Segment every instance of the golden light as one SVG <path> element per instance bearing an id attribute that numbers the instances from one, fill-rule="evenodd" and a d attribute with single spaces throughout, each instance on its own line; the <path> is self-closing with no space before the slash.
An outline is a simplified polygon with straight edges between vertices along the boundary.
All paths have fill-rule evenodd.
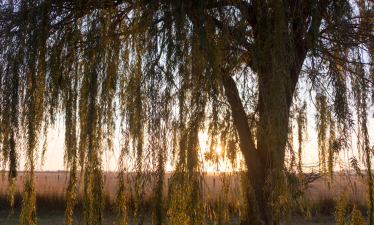
<path id="1" fill-rule="evenodd" d="M 221 152 L 221 148 L 220 144 L 218 144 L 216 149 L 218 154 L 222 153 Z"/>
<path id="2" fill-rule="evenodd" d="M 217 168 L 217 164 L 209 164 L 208 162 L 204 162 L 204 166 L 207 172 L 218 172 L 218 169 L 220 173 L 221 172 L 230 170 L 228 163 L 229 162 L 224 161 L 220 156 L 219 159 L 219 168 Z M 201 155 L 203 162 L 204 160 L 204 153 L 210 151 L 209 146 L 207 146 L 207 142 L 209 138 L 206 132 L 204 133 L 200 132 L 202 133 L 199 133 L 199 143 L 202 155 L 201 153 Z M 219 139 L 218 142 L 218 143 L 214 149 L 217 155 L 221 155 L 223 150 Z"/>

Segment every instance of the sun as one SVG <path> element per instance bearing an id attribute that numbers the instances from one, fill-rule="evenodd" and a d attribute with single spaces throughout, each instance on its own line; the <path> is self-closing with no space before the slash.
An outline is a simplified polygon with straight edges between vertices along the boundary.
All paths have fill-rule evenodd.
<path id="1" fill-rule="evenodd" d="M 206 145 L 209 138 L 207 134 L 208 133 L 201 133 L 203 132 L 199 133 L 199 142 L 201 153 L 201 158 L 204 163 L 204 168 L 205 168 L 207 172 L 216 172 L 231 171 L 231 168 L 228 162 L 229 161 L 224 160 L 224 157 L 222 157 L 223 152 L 223 148 L 222 144 L 220 140 L 218 140 L 218 142 L 214 149 L 218 157 L 218 166 L 219 164 L 218 168 L 216 163 L 213 165 L 205 161 L 204 157 L 204 153 L 210 151 L 208 146 Z"/>
<path id="2" fill-rule="evenodd" d="M 221 146 L 219 143 L 216 148 L 217 153 L 220 154 L 222 149 L 221 150 Z"/>

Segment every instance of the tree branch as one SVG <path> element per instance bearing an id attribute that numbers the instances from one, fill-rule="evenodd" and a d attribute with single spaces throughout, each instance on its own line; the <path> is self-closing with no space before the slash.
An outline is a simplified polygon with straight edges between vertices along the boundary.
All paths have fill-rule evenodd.
<path id="1" fill-rule="evenodd" d="M 251 182 L 256 182 L 257 179 L 259 179 L 259 172 L 264 172 L 263 168 L 264 164 L 259 155 L 254 143 L 250 128 L 248 123 L 247 116 L 243 107 L 236 84 L 233 78 L 229 75 L 225 69 L 220 69 L 223 73 L 222 78 L 223 86 L 224 84 L 225 94 L 231 107 L 232 115 L 234 119 L 234 123 L 239 135 L 240 141 L 240 148 L 245 159 L 246 163 L 251 168 L 247 168 L 252 178 Z"/>
<path id="2" fill-rule="evenodd" d="M 246 55 L 249 56 L 252 50 L 252 47 L 250 43 L 249 44 L 247 40 L 245 40 L 246 36 L 246 34 L 235 28 L 236 27 L 226 25 L 221 21 L 210 15 L 206 13 L 205 16 L 212 21 L 215 26 L 222 31 L 223 30 L 228 30 L 231 38 L 232 38 L 234 42 L 236 42 L 240 45 L 242 45 L 244 49 L 240 49 L 240 51 L 246 50 Z M 246 62 L 251 69 L 253 69 L 252 67 L 253 63 L 252 65 L 253 60 L 249 59 L 251 60 L 247 60 Z"/>

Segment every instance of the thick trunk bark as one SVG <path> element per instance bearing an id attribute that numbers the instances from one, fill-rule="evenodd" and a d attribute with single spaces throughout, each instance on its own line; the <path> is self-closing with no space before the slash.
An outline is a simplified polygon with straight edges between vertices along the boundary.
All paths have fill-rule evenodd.
<path id="1" fill-rule="evenodd" d="M 258 206 L 258 211 L 260 219 L 262 220 L 264 224 L 268 225 L 272 224 L 272 217 L 268 203 L 269 196 L 267 192 L 264 192 L 266 174 L 264 174 L 263 177 L 260 182 L 254 184 L 253 182 L 252 185 L 252 186 L 255 192 L 256 199 Z"/>
<path id="2" fill-rule="evenodd" d="M 261 77 L 261 69 L 258 70 L 260 79 L 259 94 L 259 102 L 258 106 L 260 122 L 259 128 L 260 132 L 256 135 L 257 149 L 254 143 L 247 117 L 241 101 L 235 81 L 224 69 L 222 69 L 223 75 L 222 79 L 225 90 L 225 94 L 230 105 L 235 127 L 239 135 L 240 143 L 240 148 L 245 160 L 248 171 L 249 180 L 255 194 L 256 206 L 261 222 L 267 225 L 274 224 L 273 218 L 269 206 L 269 200 L 270 196 L 269 191 L 264 190 L 266 184 L 268 189 L 275 187 L 274 177 L 270 177 L 271 183 L 266 183 L 269 175 L 274 171 L 278 174 L 276 179 L 282 179 L 281 175 L 283 167 L 288 128 L 289 110 L 291 106 L 293 95 L 299 76 L 301 68 L 306 56 L 307 46 L 303 41 L 294 51 L 295 59 L 289 71 L 289 76 L 285 77 L 265 76 Z M 284 83 L 277 83 L 278 79 Z M 272 104 L 276 105 L 275 109 Z M 280 135 L 275 137 L 273 135 Z"/>
<path id="3" fill-rule="evenodd" d="M 239 135 L 240 141 L 240 148 L 245 160 L 248 170 L 248 177 L 252 187 L 255 193 L 255 197 L 257 202 L 258 211 L 260 219 L 266 224 L 270 224 L 272 220 L 270 211 L 267 202 L 268 196 L 262 191 L 265 185 L 267 170 L 264 166 L 266 161 L 257 150 L 254 144 L 247 118 L 247 116 L 242 105 L 235 82 L 231 76 L 225 75 L 223 81 L 225 89 L 225 93 L 231 107 L 232 114 L 234 119 L 234 123 Z"/>
<path id="4" fill-rule="evenodd" d="M 234 120 L 234 124 L 238 132 L 240 140 L 240 149 L 244 156 L 248 171 L 249 180 L 255 194 L 256 206 L 252 206 L 257 209 L 261 222 L 267 225 L 274 224 L 269 206 L 269 191 L 265 191 L 264 189 L 266 185 L 266 179 L 273 169 L 280 166 L 279 163 L 274 163 L 275 161 L 282 162 L 284 157 L 284 150 L 285 144 L 281 143 L 286 141 L 284 140 L 278 143 L 265 138 L 268 135 L 272 135 L 271 131 L 266 127 L 262 127 L 262 132 L 261 137 L 257 136 L 257 149 L 255 146 L 248 122 L 247 117 L 241 102 L 235 82 L 228 74 L 224 79 L 224 83 L 226 96 L 229 102 Z M 288 118 L 283 118 L 286 120 L 277 126 L 284 126 L 282 127 L 277 127 L 282 129 L 281 133 L 287 134 L 287 130 Z M 274 151 L 280 151 L 280 158 L 274 161 Z M 243 221 L 243 223 L 248 223 L 252 224 L 252 221 Z M 275 148 L 270 144 L 279 144 Z M 270 121 L 262 121 L 263 125 Z M 286 113 L 288 116 L 288 109 L 286 109 Z M 271 118 L 277 118 L 275 116 Z M 264 118 L 267 119 L 272 119 L 270 118 Z"/>

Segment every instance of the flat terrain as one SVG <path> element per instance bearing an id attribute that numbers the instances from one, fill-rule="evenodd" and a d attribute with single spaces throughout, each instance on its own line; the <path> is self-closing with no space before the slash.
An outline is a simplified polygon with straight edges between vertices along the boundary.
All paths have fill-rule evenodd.
<path id="1" fill-rule="evenodd" d="M 37 224 L 44 225 L 51 225 L 62 224 L 64 219 L 63 212 L 39 212 L 38 217 Z M 18 212 L 15 213 L 7 220 L 8 214 L 7 212 L 0 212 L 0 224 L 5 224 L 14 225 L 19 224 L 19 219 L 20 213 Z M 322 222 L 316 217 L 306 220 L 302 217 L 294 217 L 291 224 L 309 225 L 313 225 L 322 224 Z M 109 225 L 113 225 L 116 219 L 116 214 L 112 213 L 104 213 L 104 224 Z M 330 225 L 335 224 L 334 216 L 325 216 L 321 218 L 326 225 Z M 80 215 L 74 215 L 75 221 L 72 223 L 75 225 L 83 225 L 83 217 Z M 239 225 L 240 221 L 239 216 L 233 216 L 230 220 L 230 225 Z M 146 216 L 144 225 L 151 225 L 150 216 Z M 130 225 L 137 225 L 139 221 L 130 218 Z M 215 221 L 211 220 L 207 220 L 207 225 L 213 225 Z"/>
<path id="2" fill-rule="evenodd" d="M 52 225 L 63 224 L 64 217 L 64 213 L 62 212 L 38 212 L 37 215 L 37 224 L 44 225 Z M 16 212 L 9 218 L 7 218 L 9 214 L 6 212 L 0 212 L 0 224 L 6 224 L 13 225 L 19 224 L 20 212 Z M 113 225 L 116 219 L 116 214 L 112 213 L 105 213 L 104 216 L 104 224 L 108 225 L 110 224 Z M 73 216 L 74 219 L 73 224 L 76 225 L 82 225 L 84 224 L 82 215 L 77 214 Z M 150 217 L 147 217 L 145 222 L 144 225 L 150 225 Z M 138 224 L 137 221 L 133 221 L 129 224 Z"/>
<path id="3" fill-rule="evenodd" d="M 312 200 L 318 200 L 319 198 L 334 197 L 339 196 L 343 189 L 347 187 L 348 193 L 351 198 L 360 201 L 366 196 L 366 189 L 362 182 L 354 176 L 340 175 L 334 175 L 334 182 L 331 183 L 330 178 L 326 176 L 326 181 L 322 178 L 312 183 L 311 186 L 306 193 L 307 197 Z M 69 174 L 66 172 L 35 172 L 35 184 L 37 193 L 45 195 L 51 194 L 64 195 L 69 179 Z M 205 194 L 214 197 L 218 196 L 222 189 L 222 174 L 214 173 L 209 172 L 202 176 L 200 180 L 204 181 L 202 187 Z M 106 192 L 110 197 L 115 196 L 118 183 L 118 173 L 114 172 L 106 172 L 104 175 L 104 188 Z M 233 195 L 237 194 L 240 181 L 239 180 L 239 175 L 234 175 L 228 176 L 230 181 L 230 194 Z M 19 171 L 16 181 L 16 192 L 21 192 L 24 173 Z M 8 183 L 6 179 L 0 179 L 0 195 L 6 195 Z M 145 192 L 149 195 L 156 184 L 156 180 L 150 179 L 147 183 Z M 171 177 L 172 173 L 168 172 L 165 174 L 164 185 L 164 194 L 167 193 L 168 184 Z M 78 188 L 80 191 L 79 195 L 82 195 L 83 184 L 78 178 Z M 135 174 L 129 173 L 128 180 L 133 181 Z"/>
<path id="4" fill-rule="evenodd" d="M 326 181 L 322 178 L 312 183 L 310 188 L 305 193 L 306 197 L 313 201 L 321 204 L 321 211 L 324 211 L 326 215 L 331 215 L 335 210 L 335 204 L 333 199 L 339 196 L 344 189 L 347 189 L 348 195 L 351 201 L 360 204 L 365 197 L 366 193 L 366 188 L 359 179 L 353 176 L 335 176 L 333 184 L 327 176 Z M 69 174 L 62 172 L 44 172 L 42 173 L 36 173 L 36 190 L 37 194 L 45 196 L 59 196 L 64 197 L 65 189 L 69 178 Z M 222 174 L 207 173 L 202 179 L 204 181 L 202 187 L 206 199 L 218 197 L 222 189 Z M 42 205 L 45 207 L 37 212 L 37 224 L 48 225 L 52 225 L 63 224 L 64 216 L 63 211 L 47 212 L 55 209 L 50 205 Z M 117 173 L 104 173 L 104 184 L 105 190 L 110 200 L 112 201 L 117 189 Z M 239 188 L 239 176 L 230 176 L 230 196 L 235 200 L 240 202 L 241 198 L 238 192 Z M 0 224 L 19 224 L 20 213 L 18 211 L 8 219 L 8 211 L 0 211 Z M 302 217 L 293 217 L 291 224 L 312 225 L 323 223 L 316 217 L 306 220 Z M 104 213 L 104 224 L 114 224 L 116 217 L 116 213 Z M 4 196 L 6 200 L 7 186 L 7 180 L 0 179 L 0 196 Z M 16 186 L 17 192 L 22 191 L 22 183 L 23 173 L 19 173 L 16 182 Z M 324 224 L 330 225 L 335 224 L 334 216 L 322 216 Z M 83 224 L 83 216 L 78 213 L 74 215 L 74 225 Z M 230 217 L 230 224 L 240 224 L 240 217 L 234 215 Z M 165 173 L 165 195 L 168 187 L 169 178 L 171 182 L 171 173 Z M 151 192 L 155 181 L 151 179 L 147 188 L 147 195 Z M 151 225 L 151 216 L 146 216 L 144 225 Z M 135 225 L 139 224 L 138 219 L 130 218 L 130 225 Z M 207 219 L 205 224 L 213 225 L 215 220 Z M 78 195 L 82 198 L 82 186 L 81 182 L 78 186 L 80 192 Z M 62 201 L 57 204 L 62 204 L 61 210 L 65 202 Z M 52 197 L 53 203 L 57 202 Z M 132 180 L 131 175 L 128 180 Z M 368 210 L 364 208 L 363 212 Z"/>

